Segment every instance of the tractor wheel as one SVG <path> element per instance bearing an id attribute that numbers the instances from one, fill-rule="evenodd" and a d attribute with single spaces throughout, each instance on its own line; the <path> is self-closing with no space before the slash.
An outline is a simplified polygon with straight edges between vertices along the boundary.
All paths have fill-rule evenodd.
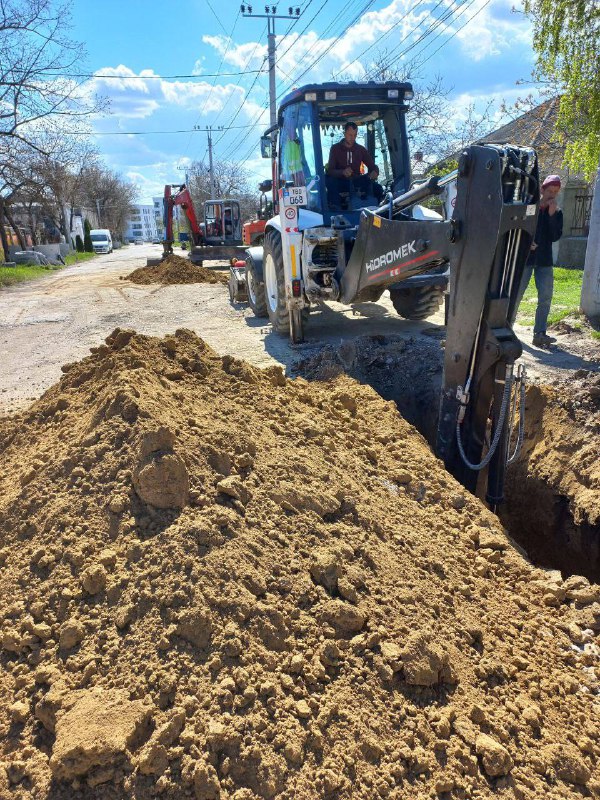
<path id="1" fill-rule="evenodd" d="M 267 311 L 271 324 L 276 332 L 284 335 L 289 334 L 293 341 L 302 341 L 294 337 L 302 334 L 302 329 L 308 318 L 308 308 L 304 308 L 293 322 L 293 331 L 290 327 L 290 316 L 285 299 L 285 281 L 281 237 L 278 231 L 271 230 L 265 235 L 264 248 L 264 264 L 265 292 Z"/>
<path id="2" fill-rule="evenodd" d="M 234 274 L 230 274 L 228 285 L 229 297 L 232 304 L 236 302 L 236 297 L 235 299 L 236 292 L 235 279 L 233 275 Z"/>
<path id="3" fill-rule="evenodd" d="M 378 302 L 382 295 L 385 289 L 380 289 L 376 287 L 371 287 L 364 295 L 364 302 Z"/>
<path id="4" fill-rule="evenodd" d="M 444 297 L 444 287 L 423 285 L 410 288 L 396 288 L 390 289 L 390 298 L 395 309 L 400 316 L 412 320 L 422 320 L 428 318 L 440 308 Z"/>
<path id="5" fill-rule="evenodd" d="M 248 303 L 255 316 L 261 318 L 267 317 L 267 303 L 265 295 L 265 287 L 264 283 L 259 281 L 257 277 L 254 269 L 249 259 L 247 259 L 245 268 L 246 284 Z"/>

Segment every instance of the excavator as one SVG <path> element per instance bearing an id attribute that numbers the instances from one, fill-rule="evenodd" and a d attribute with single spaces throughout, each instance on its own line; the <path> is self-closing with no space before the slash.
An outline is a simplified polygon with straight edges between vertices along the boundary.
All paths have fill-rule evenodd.
<path id="1" fill-rule="evenodd" d="M 508 143 L 470 145 L 460 153 L 457 171 L 412 185 L 406 119 L 413 93 L 411 83 L 393 81 L 382 83 L 339 83 L 311 84 L 295 89 L 282 100 L 277 122 L 261 139 L 262 155 L 271 159 L 274 216 L 266 222 L 263 245 L 247 249 L 245 269 L 248 301 L 255 315 L 269 317 L 274 332 L 290 336 L 291 343 L 302 343 L 311 308 L 328 300 L 347 304 L 378 300 L 387 289 L 396 312 L 407 319 L 424 319 L 436 310 L 447 296 L 445 354 L 435 451 L 452 474 L 470 491 L 476 491 L 479 475 L 487 467 L 486 499 L 493 510 L 502 500 L 506 465 L 517 453 L 523 438 L 525 373 L 516 363 L 523 349 L 512 328 L 519 285 L 536 228 L 539 194 L 536 151 Z M 327 171 L 329 148 L 343 137 L 347 122 L 355 123 L 357 135 L 379 168 L 378 180 L 334 181 Z M 446 192 L 449 186 L 457 191 L 449 220 L 420 203 Z"/>
<path id="2" fill-rule="evenodd" d="M 163 258 L 173 253 L 173 220 L 174 208 L 178 206 L 182 208 L 188 220 L 192 239 L 190 258 L 193 263 L 201 265 L 204 260 L 227 259 L 244 254 L 240 208 L 238 201 L 229 199 L 217 199 L 204 201 L 204 223 L 199 222 L 190 192 L 185 184 L 169 184 L 164 187 L 163 210 L 164 237 L 163 242 Z"/>
<path id="3" fill-rule="evenodd" d="M 245 246 L 251 246 L 262 243 L 267 220 L 271 217 L 273 212 L 272 203 L 268 200 L 267 193 L 272 191 L 272 181 L 269 179 L 261 182 L 258 187 L 260 192 L 259 207 L 256 213 L 256 219 L 250 220 L 243 225 L 242 232 L 242 241 Z"/>

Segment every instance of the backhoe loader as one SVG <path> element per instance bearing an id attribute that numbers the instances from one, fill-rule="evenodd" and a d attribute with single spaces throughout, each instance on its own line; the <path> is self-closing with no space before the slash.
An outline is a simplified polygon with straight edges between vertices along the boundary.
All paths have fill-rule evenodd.
<path id="1" fill-rule="evenodd" d="M 509 460 L 511 420 L 514 415 L 513 393 L 523 392 L 524 374 L 514 366 L 523 349 L 512 328 L 519 284 L 535 232 L 539 196 L 537 158 L 532 148 L 503 143 L 467 146 L 460 155 L 458 170 L 412 187 L 405 117 L 414 92 L 409 82 L 310 84 L 292 91 L 280 104 L 277 124 L 261 138 L 261 151 L 271 160 L 274 216 L 265 225 L 264 245 L 247 250 L 246 275 L 249 302 L 256 316 L 268 316 L 275 332 L 289 336 L 294 344 L 303 341 L 311 307 L 329 300 L 348 304 L 379 299 L 386 289 L 398 314 L 409 319 L 424 319 L 439 307 L 449 288 L 444 371 L 435 451 L 452 473 L 473 492 L 480 471 L 488 466 L 487 500 L 494 509 L 503 498 L 504 471 Z M 367 179 L 334 179 L 329 149 L 343 137 L 349 122 L 376 168 Z M 448 219 L 419 204 L 451 187 L 456 191 L 452 216 Z M 523 436 L 521 416 L 515 450 Z"/>

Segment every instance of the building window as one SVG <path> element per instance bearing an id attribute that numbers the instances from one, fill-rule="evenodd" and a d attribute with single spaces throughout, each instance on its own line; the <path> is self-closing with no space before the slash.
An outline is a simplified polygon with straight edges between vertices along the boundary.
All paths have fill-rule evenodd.
<path id="1" fill-rule="evenodd" d="M 573 221 L 571 228 L 571 236 L 588 236 L 589 232 L 593 194 L 589 193 L 575 195 L 575 201 Z"/>

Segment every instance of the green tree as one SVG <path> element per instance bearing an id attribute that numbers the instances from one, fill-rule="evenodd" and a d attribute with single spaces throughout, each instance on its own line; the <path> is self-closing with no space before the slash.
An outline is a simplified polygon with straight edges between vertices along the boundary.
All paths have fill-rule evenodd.
<path id="1" fill-rule="evenodd" d="M 84 248 L 84 244 L 79 234 L 77 234 L 76 237 L 76 248 L 77 252 L 82 253 L 85 251 Z"/>
<path id="2" fill-rule="evenodd" d="M 584 173 L 588 179 L 592 177 L 600 160 L 600 31 L 600 6 L 597 0 L 525 0 L 525 9 L 534 22 L 533 45 L 536 56 L 536 77 L 541 81 L 557 85 L 561 92 L 560 108 L 557 123 L 557 137 L 561 136 L 561 131 L 569 131 L 569 140 L 566 144 L 565 161 L 573 171 Z"/>
<path id="3" fill-rule="evenodd" d="M 91 226 L 89 222 L 86 217 L 84 224 L 84 246 L 85 252 L 93 252 L 93 246 L 90 233 L 91 230 Z"/>

